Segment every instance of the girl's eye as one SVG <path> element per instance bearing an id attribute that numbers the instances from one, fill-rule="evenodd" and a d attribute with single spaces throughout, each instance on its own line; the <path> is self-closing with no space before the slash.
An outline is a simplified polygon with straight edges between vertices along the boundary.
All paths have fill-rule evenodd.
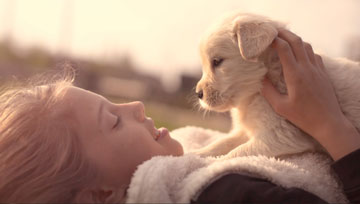
<path id="1" fill-rule="evenodd" d="M 113 126 L 113 129 L 119 126 L 120 122 L 120 118 L 118 115 L 115 123 Z"/>
<path id="2" fill-rule="evenodd" d="M 224 59 L 220 58 L 216 58 L 212 59 L 211 65 L 212 63 L 212 68 L 216 68 L 216 67 L 220 66 Z"/>

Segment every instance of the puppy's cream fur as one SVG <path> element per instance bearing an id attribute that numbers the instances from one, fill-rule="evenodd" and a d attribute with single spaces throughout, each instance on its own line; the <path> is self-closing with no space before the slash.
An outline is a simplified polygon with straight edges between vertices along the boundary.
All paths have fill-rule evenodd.
<path id="1" fill-rule="evenodd" d="M 323 151 L 322 147 L 311 137 L 274 112 L 270 105 L 260 94 L 263 79 L 266 74 L 281 93 L 286 93 L 286 88 L 279 59 L 276 52 L 269 46 L 278 33 L 278 29 L 285 28 L 284 24 L 261 16 L 250 14 L 233 14 L 213 26 L 204 36 L 200 45 L 200 50 L 203 67 L 203 75 L 196 88 L 196 92 L 203 91 L 203 98 L 199 101 L 203 107 L 210 110 L 221 111 L 231 110 L 233 121 L 233 128 L 227 136 L 201 149 L 197 153 L 203 156 L 217 156 L 224 155 L 231 157 L 250 155 L 257 155 L 280 156 L 309 151 Z M 344 59 L 334 59 L 322 56 L 328 74 L 332 82 L 342 110 L 349 120 L 360 130 L 360 79 L 360 64 Z M 218 66 L 214 67 L 213 60 L 224 59 Z"/>

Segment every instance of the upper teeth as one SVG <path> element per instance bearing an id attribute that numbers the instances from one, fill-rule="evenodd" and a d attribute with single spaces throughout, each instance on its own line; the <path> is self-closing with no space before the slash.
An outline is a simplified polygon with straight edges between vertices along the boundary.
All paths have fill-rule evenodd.
<path id="1" fill-rule="evenodd" d="M 156 129 L 155 134 L 156 138 L 155 136 L 156 141 L 160 136 L 160 131 Z"/>

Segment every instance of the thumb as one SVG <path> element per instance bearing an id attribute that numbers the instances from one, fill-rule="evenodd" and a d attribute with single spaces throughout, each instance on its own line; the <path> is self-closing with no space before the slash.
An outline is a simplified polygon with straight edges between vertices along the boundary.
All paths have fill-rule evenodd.
<path id="1" fill-rule="evenodd" d="M 272 83 L 268 78 L 265 78 L 263 81 L 263 86 L 261 90 L 261 93 L 264 97 L 269 103 L 273 108 L 274 110 L 278 110 L 282 105 L 285 99 L 285 96 L 279 93 Z"/>

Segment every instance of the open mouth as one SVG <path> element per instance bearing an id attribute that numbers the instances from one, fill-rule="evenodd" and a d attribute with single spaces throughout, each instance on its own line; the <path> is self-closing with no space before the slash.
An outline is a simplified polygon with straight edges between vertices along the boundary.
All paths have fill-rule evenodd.
<path id="1" fill-rule="evenodd" d="M 153 136 L 155 141 L 157 141 L 163 138 L 169 134 L 169 133 L 168 129 L 163 127 L 158 129 L 157 130 L 154 126 L 155 131 L 154 129 L 154 133 Z"/>
<path id="2" fill-rule="evenodd" d="M 161 135 L 159 130 L 157 129 L 155 129 L 155 134 L 154 139 L 157 141 L 159 139 L 160 135 Z"/>

